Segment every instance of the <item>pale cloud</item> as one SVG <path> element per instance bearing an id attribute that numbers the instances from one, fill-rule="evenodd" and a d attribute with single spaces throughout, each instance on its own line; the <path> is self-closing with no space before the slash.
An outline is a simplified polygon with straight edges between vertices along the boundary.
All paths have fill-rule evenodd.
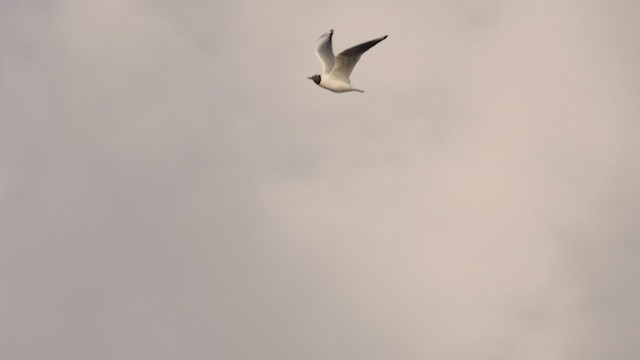
<path id="1" fill-rule="evenodd" d="M 371 3 L 333 1 L 318 3 L 115 1 L 102 4 L 79 1 L 34 1 L 0 5 L 0 119 L 0 311 L 1 357 L 9 359 L 130 358 L 325 358 L 634 359 L 638 357 L 638 246 L 640 203 L 638 155 L 638 84 L 637 5 L 620 2 L 520 2 L 486 1 Z M 313 48 L 316 37 L 333 27 L 335 50 L 387 33 L 390 37 L 363 58 L 351 80 L 367 93 L 337 95 L 318 88 L 305 77 L 319 71 Z"/>

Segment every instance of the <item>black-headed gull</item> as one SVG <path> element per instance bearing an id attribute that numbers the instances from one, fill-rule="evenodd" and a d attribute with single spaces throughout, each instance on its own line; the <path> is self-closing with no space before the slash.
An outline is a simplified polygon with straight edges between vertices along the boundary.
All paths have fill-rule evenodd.
<path id="1" fill-rule="evenodd" d="M 334 57 L 332 46 L 332 40 L 333 30 L 331 30 L 320 37 L 316 50 L 316 54 L 319 59 L 322 66 L 322 75 L 314 75 L 310 77 L 316 84 L 326 89 L 339 93 L 352 91 L 365 92 L 362 90 L 353 88 L 350 83 L 349 77 L 362 54 L 381 41 L 387 38 L 387 35 L 374 39 L 352 47 L 342 52 Z"/>

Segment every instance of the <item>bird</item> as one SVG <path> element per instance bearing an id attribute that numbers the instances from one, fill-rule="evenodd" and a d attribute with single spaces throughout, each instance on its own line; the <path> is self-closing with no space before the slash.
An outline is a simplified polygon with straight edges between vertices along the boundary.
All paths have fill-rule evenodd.
<path id="1" fill-rule="evenodd" d="M 331 29 L 319 38 L 316 50 L 316 54 L 322 66 L 322 74 L 318 74 L 308 77 L 321 87 L 337 93 L 342 93 L 352 91 L 360 92 L 364 93 L 364 91 L 351 86 L 349 78 L 355 66 L 364 52 L 365 52 L 389 36 L 387 35 L 365 42 L 347 49 L 334 57 L 332 46 L 332 37 L 335 30 Z"/>

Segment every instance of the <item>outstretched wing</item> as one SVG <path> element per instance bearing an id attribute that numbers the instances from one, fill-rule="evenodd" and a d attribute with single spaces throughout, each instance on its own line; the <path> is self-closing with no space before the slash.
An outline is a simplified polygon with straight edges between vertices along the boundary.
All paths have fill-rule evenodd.
<path id="1" fill-rule="evenodd" d="M 350 48 L 340 53 L 335 59 L 335 65 L 330 75 L 332 77 L 350 84 L 349 78 L 355 66 L 363 53 L 378 43 L 387 38 L 387 34 L 385 36 L 374 39 Z"/>
<path id="2" fill-rule="evenodd" d="M 328 74 L 332 71 L 334 64 L 335 58 L 332 49 L 332 41 L 333 29 L 332 29 L 320 37 L 316 49 L 316 54 L 322 66 L 322 74 Z"/>
<path id="3" fill-rule="evenodd" d="M 322 66 L 322 74 L 329 74 L 333 68 L 333 64 L 336 58 L 333 55 L 333 47 L 331 44 L 331 39 L 333 36 L 333 29 L 328 31 L 318 39 L 318 45 L 316 48 L 316 55 Z"/>

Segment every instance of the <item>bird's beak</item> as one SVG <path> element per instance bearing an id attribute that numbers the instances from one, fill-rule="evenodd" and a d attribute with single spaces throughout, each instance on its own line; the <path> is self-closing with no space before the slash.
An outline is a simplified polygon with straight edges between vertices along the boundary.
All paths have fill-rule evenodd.
<path id="1" fill-rule="evenodd" d="M 308 79 L 312 79 L 312 77 L 308 77 Z"/>

